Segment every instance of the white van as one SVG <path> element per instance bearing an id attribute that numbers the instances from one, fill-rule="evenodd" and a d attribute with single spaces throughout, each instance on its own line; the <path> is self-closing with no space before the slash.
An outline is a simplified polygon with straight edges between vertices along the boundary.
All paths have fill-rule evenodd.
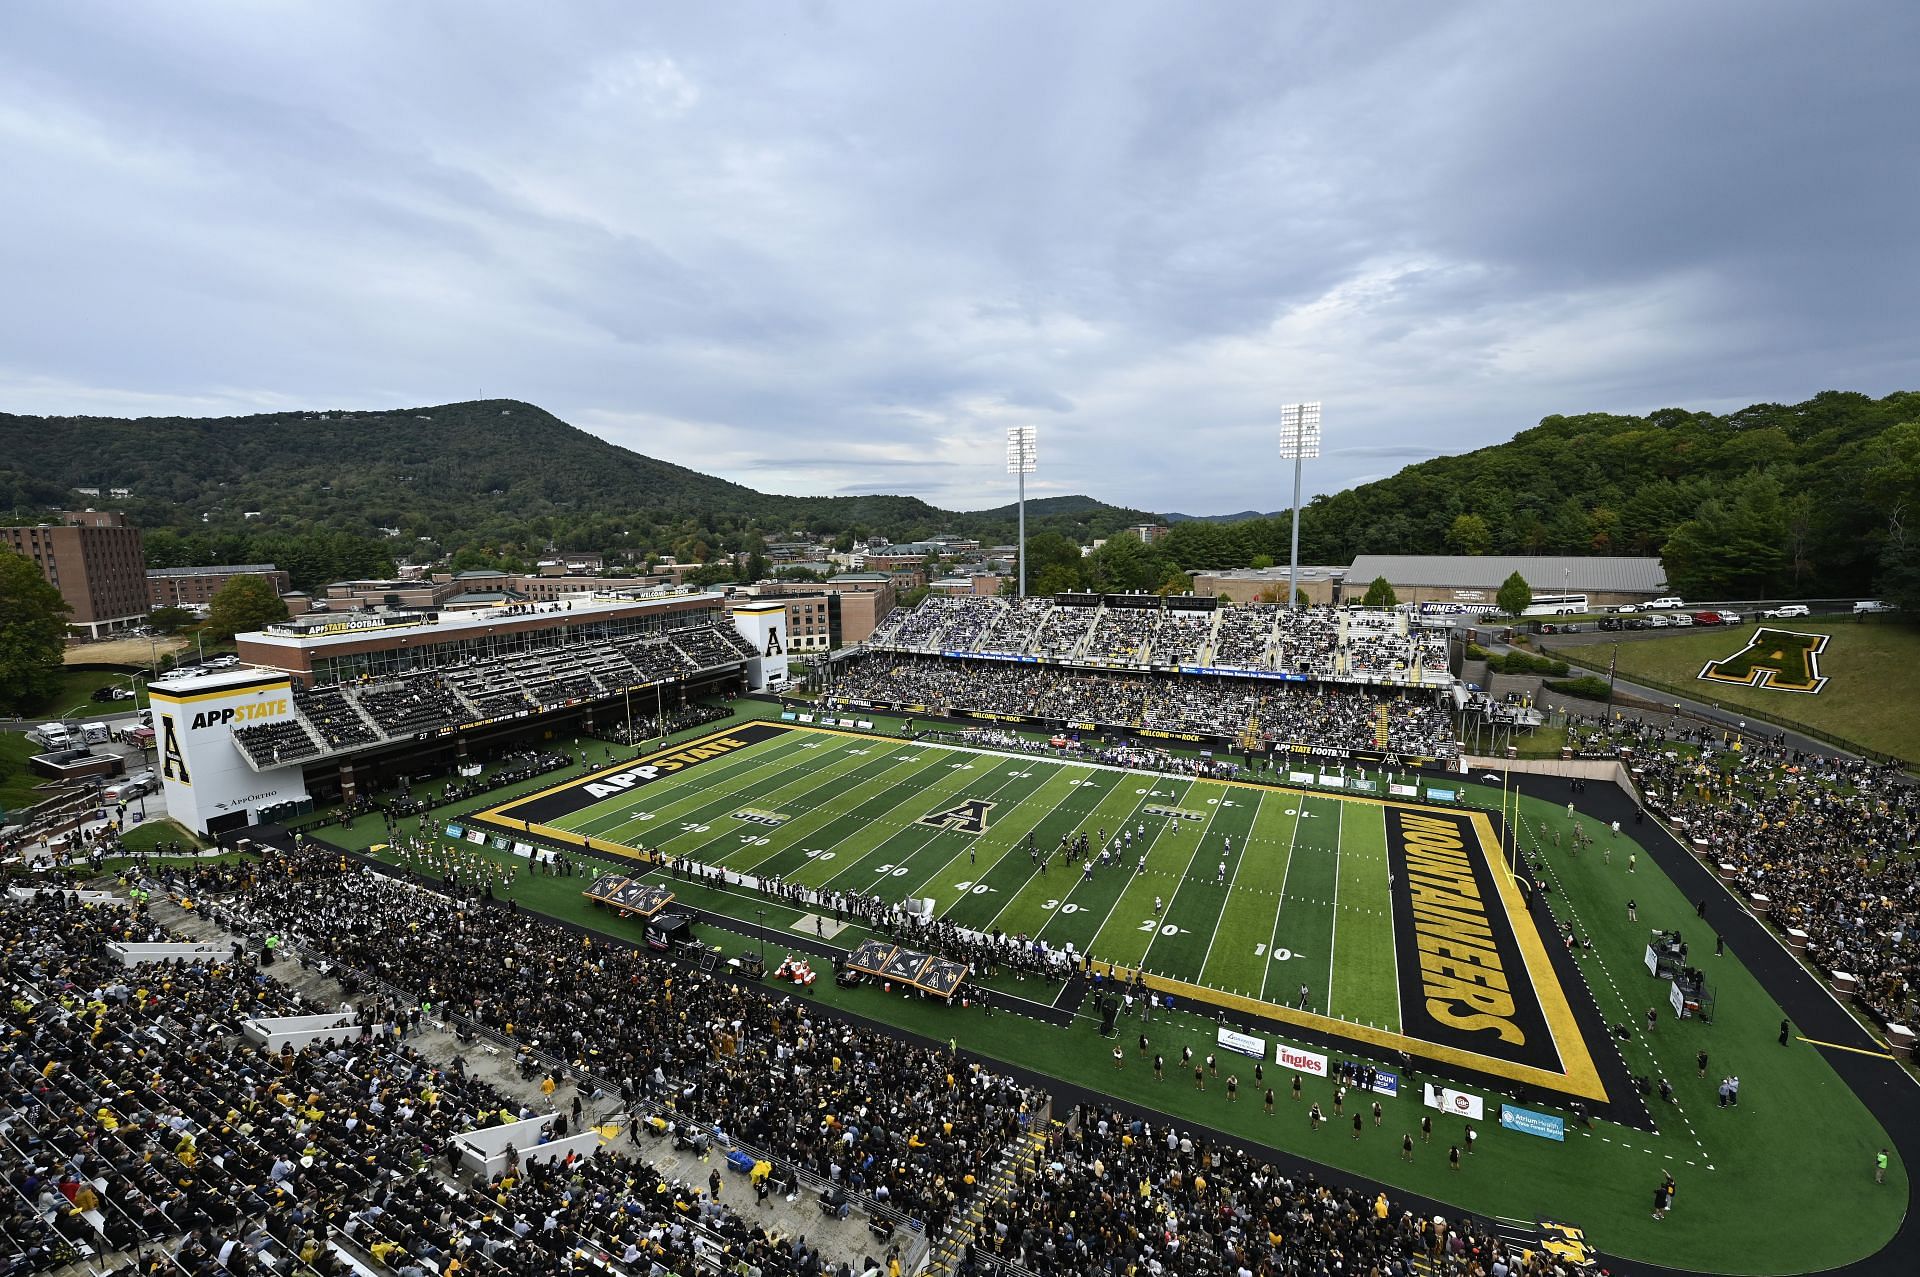
<path id="1" fill-rule="evenodd" d="M 111 730 L 106 722 L 93 722 L 82 725 L 81 735 L 84 742 L 89 744 L 104 743 L 111 739 Z"/>
<path id="2" fill-rule="evenodd" d="M 72 735 L 62 723 L 42 723 L 27 733 L 29 739 L 49 750 L 65 748 L 72 742 Z"/>

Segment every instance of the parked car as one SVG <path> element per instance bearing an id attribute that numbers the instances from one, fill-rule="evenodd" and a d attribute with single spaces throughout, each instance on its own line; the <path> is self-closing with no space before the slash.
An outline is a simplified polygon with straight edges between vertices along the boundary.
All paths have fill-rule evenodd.
<path id="1" fill-rule="evenodd" d="M 1719 624 L 1728 625 L 1737 625 L 1743 623 L 1743 618 L 1739 612 L 1723 609 L 1718 609 Z"/>
<path id="2" fill-rule="evenodd" d="M 1623 629 L 1625 624 L 1624 620 L 1618 617 L 1609 616 L 1601 618 L 1598 622 L 1598 628 L 1603 631 L 1619 631 Z"/>
<path id="3" fill-rule="evenodd" d="M 1666 596 L 1652 600 L 1646 605 L 1648 608 L 1660 610 L 1682 609 L 1686 606 L 1683 600 L 1676 596 Z"/>
<path id="4" fill-rule="evenodd" d="M 206 669 L 213 670 L 230 668 L 240 664 L 236 655 L 220 655 L 206 659 Z"/>
<path id="5" fill-rule="evenodd" d="M 1638 605 L 1617 605 L 1607 610 L 1617 615 L 1635 615 L 1639 610 Z"/>
<path id="6" fill-rule="evenodd" d="M 115 685 L 96 689 L 90 698 L 97 703 L 112 702 L 133 699 L 135 694 L 127 687 Z"/>
<path id="7" fill-rule="evenodd" d="M 1897 605 L 1891 604 L 1882 600 L 1862 600 L 1854 603 L 1853 612 L 1857 615 L 1898 611 Z"/>
<path id="8" fill-rule="evenodd" d="M 1716 611 L 1709 610 L 1691 614 L 1691 622 L 1697 626 L 1709 627 L 1723 624 L 1722 615 Z"/>
<path id="9" fill-rule="evenodd" d="M 1623 628 L 1629 630 L 1641 630 L 1652 628 L 1654 624 L 1654 619 L 1640 616 L 1626 617 L 1620 622 Z"/>
<path id="10" fill-rule="evenodd" d="M 1672 617 L 1662 614 L 1656 614 L 1641 618 L 1647 628 L 1665 628 L 1670 627 L 1675 623 Z"/>
<path id="11" fill-rule="evenodd" d="M 1759 615 L 1764 618 L 1779 619 L 1806 617 L 1810 615 L 1810 608 L 1804 604 L 1788 604 L 1761 611 Z"/>
<path id="12" fill-rule="evenodd" d="M 1694 625 L 1694 621 L 1691 615 L 1683 612 L 1675 614 L 1668 618 L 1669 625 L 1677 627 L 1690 627 Z"/>

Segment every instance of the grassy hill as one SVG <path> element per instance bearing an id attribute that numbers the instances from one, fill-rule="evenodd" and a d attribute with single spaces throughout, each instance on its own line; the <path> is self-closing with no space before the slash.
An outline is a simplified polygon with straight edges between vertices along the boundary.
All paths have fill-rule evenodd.
<path id="1" fill-rule="evenodd" d="M 1816 695 L 1703 681 L 1697 676 L 1708 661 L 1728 657 L 1741 650 L 1758 627 L 1754 623 L 1726 629 L 1697 629 L 1621 642 L 1618 647 L 1620 676 L 1659 690 L 1666 690 L 1830 738 L 1911 761 L 1920 760 L 1920 716 L 1915 716 L 1911 671 L 1920 668 L 1920 630 L 1877 617 L 1864 623 L 1848 618 L 1770 622 L 1771 628 L 1832 636 L 1818 659 L 1819 672 L 1829 680 Z M 1542 648 L 1566 660 L 1604 671 L 1613 648 L 1608 642 L 1551 645 L 1551 639 Z"/>

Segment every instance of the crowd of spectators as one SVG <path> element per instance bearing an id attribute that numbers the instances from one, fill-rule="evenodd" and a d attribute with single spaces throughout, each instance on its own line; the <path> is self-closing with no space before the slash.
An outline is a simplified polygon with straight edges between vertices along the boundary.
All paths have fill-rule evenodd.
<path id="1" fill-rule="evenodd" d="M 1454 720 L 1445 703 L 1430 694 L 1376 691 L 1348 684 L 1315 685 L 1213 676 L 1169 676 L 1076 670 L 992 661 L 966 662 L 888 652 L 869 652 L 842 667 L 830 696 L 841 704 L 904 707 L 917 705 L 937 714 L 977 712 L 1019 716 L 1054 723 L 1089 723 L 1101 728 L 1165 730 L 1235 739 L 1254 735 L 1273 745 L 1300 744 L 1323 749 L 1378 749 L 1381 714 L 1385 710 L 1388 752 L 1446 758 L 1457 752 Z"/>
<path id="2" fill-rule="evenodd" d="M 1446 1220 L 1394 1208 L 1384 1193 L 1320 1184 L 1313 1176 L 1290 1177 L 1236 1145 L 1195 1138 L 1177 1127 L 1091 1103 L 1082 1105 L 1071 1122 L 1051 1130 L 1041 1162 L 1020 1189 L 993 1202 L 960 1265 L 963 1275 L 991 1271 L 994 1259 L 1009 1259 L 1035 1273 L 1133 1272 L 1161 1277 L 1201 1277 L 1237 1273 L 1386 1273 L 1487 1274 L 1501 1261 L 1499 1239 L 1471 1219 Z"/>
<path id="3" fill-rule="evenodd" d="M 1149 649 L 1157 632 L 1162 613 L 1157 607 L 1130 607 L 1109 606 L 1099 609 L 1082 655 L 1089 660 L 1110 660 L 1146 664 Z"/>
<path id="4" fill-rule="evenodd" d="M 1131 596 L 1093 606 L 1041 597 L 1018 600 L 932 596 L 915 608 L 895 611 L 864 644 L 870 650 L 976 652 L 1010 656 L 1034 656 L 1053 661 L 1147 665 L 1205 664 L 1218 668 L 1296 673 L 1320 680 L 1403 681 L 1415 673 L 1443 675 L 1449 670 L 1447 630 L 1413 625 L 1409 612 L 1320 606 L 1292 609 L 1256 603 L 1202 611 L 1163 607 L 1157 598 Z"/>
<path id="5" fill-rule="evenodd" d="M 616 1086 L 628 1101 L 645 1092 L 747 1144 L 937 1227 L 973 1190 L 973 1171 L 1037 1112 L 1044 1097 L 942 1051 L 905 1043 L 881 1033 L 817 1018 L 810 1005 L 740 987 L 724 976 L 689 973 L 637 949 L 595 945 L 518 911 L 484 908 L 353 865 L 342 871 L 336 855 L 319 849 L 263 863 L 229 916 L 248 930 L 286 933 L 307 954 L 369 973 L 430 1005 L 562 1058 Z M 231 887 L 229 873 L 203 869 L 202 892 Z"/>
<path id="6" fill-rule="evenodd" d="M 1622 719 L 1575 724 L 1571 739 L 1582 752 L 1625 749 L 1647 803 L 1673 821 L 1685 839 L 1704 838 L 1716 859 L 1735 865 L 1733 885 L 1743 897 L 1759 893 L 1770 899 L 1769 922 L 1806 932 L 1806 956 L 1826 973 L 1845 972 L 1857 978 L 1856 999 L 1881 1021 L 1910 1022 L 1920 1011 L 1915 982 L 1920 975 L 1920 864 L 1912 850 L 1920 841 L 1920 789 L 1894 765 L 1828 756 L 1749 736 L 1735 750 L 1726 729 L 1674 720 Z"/>
<path id="7" fill-rule="evenodd" d="M 698 1186 L 665 1180 L 647 1163 L 616 1148 L 544 1163 L 511 1154 L 502 1173 L 462 1179 L 450 1140 L 458 1133 L 539 1115 L 467 1073 L 460 1059 L 446 1066 L 417 1052 L 406 1037 L 420 1025 L 420 1011 L 372 995 L 351 1006 L 354 1026 L 302 1050 L 256 1048 L 237 1032 L 248 1017 L 330 1012 L 234 957 L 123 967 L 105 952 L 107 943 L 174 939 L 138 907 L 81 907 L 52 892 L 0 909 L 0 934 L 13 987 L 5 1019 L 13 1042 L 0 1066 L 10 1085 L 0 1124 L 0 1171 L 14 1190 L 0 1212 L 13 1271 L 35 1271 L 105 1252 L 136 1252 L 123 1272 L 181 1271 L 204 1275 L 302 1270 L 326 1274 L 381 1272 L 403 1277 L 460 1272 L 534 1277 L 605 1256 L 610 1274 L 693 1273 L 697 1241 L 721 1266 L 748 1262 L 771 1274 L 821 1273 L 824 1266 L 726 1211 Z M 581 1121 L 580 1107 L 552 1115 L 526 1143 L 528 1151 Z"/>

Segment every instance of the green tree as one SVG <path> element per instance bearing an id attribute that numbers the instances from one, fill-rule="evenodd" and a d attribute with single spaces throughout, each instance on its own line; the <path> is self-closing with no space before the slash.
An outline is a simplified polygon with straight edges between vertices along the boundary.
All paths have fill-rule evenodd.
<path id="1" fill-rule="evenodd" d="M 257 630 L 268 624 L 287 619 L 288 610 L 270 581 L 261 576 L 243 575 L 232 578 L 211 599 L 207 631 L 210 636 L 224 640 L 239 633 Z"/>
<path id="2" fill-rule="evenodd" d="M 1272 569 L 1276 564 L 1272 556 L 1264 553 L 1254 554 L 1249 563 L 1249 567 L 1256 570 Z"/>
<path id="3" fill-rule="evenodd" d="M 59 684 L 67 622 L 71 609 L 57 588 L 45 582 L 39 569 L 26 557 L 0 549 L 0 709 L 19 712 L 53 695 Z"/>
<path id="4" fill-rule="evenodd" d="M 1492 535 L 1486 520 L 1477 513 L 1462 513 L 1454 518 L 1446 534 L 1446 546 L 1451 553 L 1474 556 L 1483 556 L 1490 552 L 1492 545 Z"/>
<path id="5" fill-rule="evenodd" d="M 1748 473 L 1727 486 L 1724 494 L 1704 500 L 1692 518 L 1676 529 L 1661 552 L 1670 586 L 1680 593 L 1705 597 L 1754 598 L 1771 596 L 1785 584 L 1788 574 L 1788 513 L 1780 483 L 1767 473 Z"/>
<path id="6" fill-rule="evenodd" d="M 1496 593 L 1496 603 L 1502 612 L 1511 617 L 1520 617 L 1532 602 L 1532 589 L 1517 570 L 1509 576 Z"/>
<path id="7" fill-rule="evenodd" d="M 1363 599 L 1363 605 L 1370 608 L 1390 608 L 1397 605 L 1397 594 L 1384 576 L 1378 576 L 1370 584 Z"/>
<path id="8" fill-rule="evenodd" d="M 179 607 L 163 606 L 152 610 L 147 618 L 147 624 L 160 634 L 171 635 L 196 623 L 199 617 L 192 610 Z"/>

